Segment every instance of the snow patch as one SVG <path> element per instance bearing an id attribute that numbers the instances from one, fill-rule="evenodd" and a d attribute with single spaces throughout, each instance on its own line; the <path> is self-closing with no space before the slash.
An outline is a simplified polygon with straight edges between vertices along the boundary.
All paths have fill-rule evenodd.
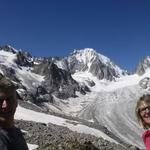
<path id="1" fill-rule="evenodd" d="M 42 113 L 33 111 L 31 110 L 26 109 L 20 106 L 18 106 L 15 116 L 15 119 L 21 120 L 21 119 L 25 120 L 38 122 L 45 123 L 50 123 L 66 127 L 68 127 L 70 130 L 80 132 L 78 133 L 82 133 L 94 135 L 98 137 L 103 137 L 105 139 L 118 144 L 118 142 L 117 142 L 102 132 L 96 129 L 88 127 L 88 126 L 83 125 L 76 121 L 77 122 L 76 126 L 74 123 L 72 125 L 71 123 L 68 119 L 64 119 L 60 117 L 55 116 Z M 73 120 L 71 121 L 75 122 Z"/>
<path id="2" fill-rule="evenodd" d="M 36 150 L 38 147 L 38 145 L 32 144 L 27 143 L 29 150 Z"/>

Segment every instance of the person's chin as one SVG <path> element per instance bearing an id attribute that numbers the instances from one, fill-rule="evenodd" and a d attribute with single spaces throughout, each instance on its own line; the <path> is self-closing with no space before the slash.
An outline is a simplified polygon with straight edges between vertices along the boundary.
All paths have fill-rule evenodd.
<path id="1" fill-rule="evenodd" d="M 9 116 L 6 117 L 0 116 L 0 126 L 5 127 L 11 127 L 13 125 L 14 121 L 14 116 L 11 116 L 7 117 Z"/>
<path id="2" fill-rule="evenodd" d="M 149 127 L 150 125 L 150 117 L 146 118 L 145 117 L 144 121 Z"/>

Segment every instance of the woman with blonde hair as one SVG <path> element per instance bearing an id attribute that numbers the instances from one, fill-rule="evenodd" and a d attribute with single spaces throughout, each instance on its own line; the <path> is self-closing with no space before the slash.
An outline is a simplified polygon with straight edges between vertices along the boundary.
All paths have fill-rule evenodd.
<path id="1" fill-rule="evenodd" d="M 146 94 L 142 96 L 142 98 L 141 96 L 137 102 L 136 109 L 136 113 L 137 119 L 140 125 L 143 129 L 145 129 L 142 135 L 143 141 L 145 145 L 146 149 L 146 150 L 150 150 L 150 94 Z"/>

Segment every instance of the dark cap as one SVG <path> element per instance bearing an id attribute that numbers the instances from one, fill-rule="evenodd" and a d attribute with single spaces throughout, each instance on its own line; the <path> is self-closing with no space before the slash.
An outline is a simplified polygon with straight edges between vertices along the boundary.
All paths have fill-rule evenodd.
<path id="1" fill-rule="evenodd" d="M 1 90 L 13 89 L 11 90 L 16 89 L 16 86 L 15 85 L 11 80 L 0 73 L 0 90 Z"/>

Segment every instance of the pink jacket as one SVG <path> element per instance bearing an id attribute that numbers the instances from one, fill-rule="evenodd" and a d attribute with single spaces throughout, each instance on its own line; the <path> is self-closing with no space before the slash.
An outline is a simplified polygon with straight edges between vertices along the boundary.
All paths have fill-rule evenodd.
<path id="1" fill-rule="evenodd" d="M 150 150 L 150 130 L 145 130 L 142 135 L 143 141 L 145 145 L 146 149 L 146 150 Z"/>

